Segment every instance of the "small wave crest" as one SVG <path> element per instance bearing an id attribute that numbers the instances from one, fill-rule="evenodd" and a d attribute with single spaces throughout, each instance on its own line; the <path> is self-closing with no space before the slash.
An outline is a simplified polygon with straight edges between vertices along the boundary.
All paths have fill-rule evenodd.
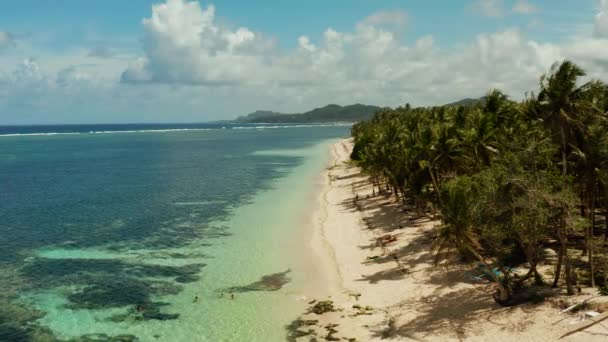
<path id="1" fill-rule="evenodd" d="M 326 124 L 287 124 L 283 125 L 263 124 L 257 124 L 254 126 L 225 126 L 210 128 L 175 128 L 165 129 L 161 128 L 157 129 L 121 130 L 94 130 L 79 132 L 45 132 L 11 133 L 0 133 L 0 137 L 15 137 L 38 136 L 72 135 L 87 134 L 125 134 L 148 133 L 164 133 L 177 132 L 200 131 L 225 130 L 227 129 L 238 130 L 254 130 L 277 129 L 300 128 L 325 127 L 341 127 L 352 126 L 352 123 L 330 123 Z"/>

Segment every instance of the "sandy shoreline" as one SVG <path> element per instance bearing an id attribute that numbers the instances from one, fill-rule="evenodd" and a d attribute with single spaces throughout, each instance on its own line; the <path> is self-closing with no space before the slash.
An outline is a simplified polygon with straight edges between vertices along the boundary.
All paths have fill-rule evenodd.
<path id="1" fill-rule="evenodd" d="M 298 332 L 307 332 L 297 341 L 310 341 L 313 336 L 318 340 L 334 340 L 369 341 L 389 339 L 403 341 L 533 341 L 555 341 L 571 327 L 576 315 L 559 315 L 560 307 L 568 303 L 576 303 L 591 296 L 594 292 L 571 297 L 553 297 L 540 304 L 527 304 L 509 308 L 503 308 L 495 304 L 490 295 L 491 288 L 483 283 L 476 283 L 464 274 L 469 270 L 465 265 L 455 264 L 435 266 L 430 247 L 434 226 L 440 223 L 425 217 L 420 217 L 385 195 L 373 195 L 371 185 L 355 166 L 347 165 L 353 141 L 347 138 L 331 146 L 330 166 L 324 172 L 323 188 L 319 196 L 319 206 L 314 216 L 315 226 L 310 246 L 318 256 L 320 272 L 324 274 L 328 296 L 311 303 L 311 307 L 320 300 L 331 300 L 336 311 L 322 314 L 306 313 L 300 317 Z M 567 341 L 605 341 L 608 337 L 608 329 L 599 325 L 561 340 Z M 377 238 L 387 234 L 395 235 L 398 240 L 383 247 L 377 245 Z"/>

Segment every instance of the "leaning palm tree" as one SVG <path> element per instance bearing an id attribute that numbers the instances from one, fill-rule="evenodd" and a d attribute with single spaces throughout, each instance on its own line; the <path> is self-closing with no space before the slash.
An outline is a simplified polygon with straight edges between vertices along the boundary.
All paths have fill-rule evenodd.
<path id="1" fill-rule="evenodd" d="M 495 301 L 502 305 L 507 305 L 511 299 L 512 293 L 505 273 L 502 278 L 497 275 L 487 258 L 483 256 L 481 245 L 473 227 L 476 220 L 475 216 L 477 196 L 473 192 L 472 180 L 468 177 L 459 177 L 449 181 L 443 187 L 441 192 L 442 214 L 442 222 L 432 248 L 436 255 L 436 262 L 439 262 L 450 250 L 454 248 L 464 254 L 471 255 L 489 271 L 488 274 L 496 284 L 497 288 L 497 292 L 494 296 Z"/>

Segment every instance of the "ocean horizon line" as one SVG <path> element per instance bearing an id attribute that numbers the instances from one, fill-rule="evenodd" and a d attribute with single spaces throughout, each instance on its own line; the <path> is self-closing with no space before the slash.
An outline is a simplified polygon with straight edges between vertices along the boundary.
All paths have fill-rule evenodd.
<path id="1" fill-rule="evenodd" d="M 0 137 L 37 136 L 71 135 L 86 134 L 116 134 L 139 133 L 158 133 L 217 130 L 228 129 L 226 130 L 277 129 L 296 128 L 319 127 L 339 127 L 351 126 L 352 123 L 341 122 L 321 123 L 219 123 L 169 124 L 92 124 L 78 125 L 74 124 L 60 125 L 35 125 L 13 126 L 0 126 Z M 95 130 L 97 127 L 106 129 Z M 71 130 L 68 128 L 76 128 Z"/>

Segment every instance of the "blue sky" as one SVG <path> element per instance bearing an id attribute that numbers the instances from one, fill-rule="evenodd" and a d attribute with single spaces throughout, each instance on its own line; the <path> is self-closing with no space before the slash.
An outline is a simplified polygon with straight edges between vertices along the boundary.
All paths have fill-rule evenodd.
<path id="1" fill-rule="evenodd" d="M 334 102 L 344 104 L 359 102 L 393 106 L 408 102 L 420 105 L 444 103 L 463 97 L 479 96 L 492 87 L 502 88 L 516 99 L 535 87 L 539 76 L 555 61 L 569 57 L 586 68 L 592 78 L 602 78 L 608 74 L 608 0 L 473 0 L 461 1 L 443 0 L 237 1 L 195 2 L 184 0 L 151 1 L 139 0 L 78 1 L 74 0 L 44 1 L 22 0 L 4 3 L 0 16 L 0 124 L 108 122 L 166 122 L 201 121 L 230 118 L 258 109 L 265 109 L 295 112 Z"/>

